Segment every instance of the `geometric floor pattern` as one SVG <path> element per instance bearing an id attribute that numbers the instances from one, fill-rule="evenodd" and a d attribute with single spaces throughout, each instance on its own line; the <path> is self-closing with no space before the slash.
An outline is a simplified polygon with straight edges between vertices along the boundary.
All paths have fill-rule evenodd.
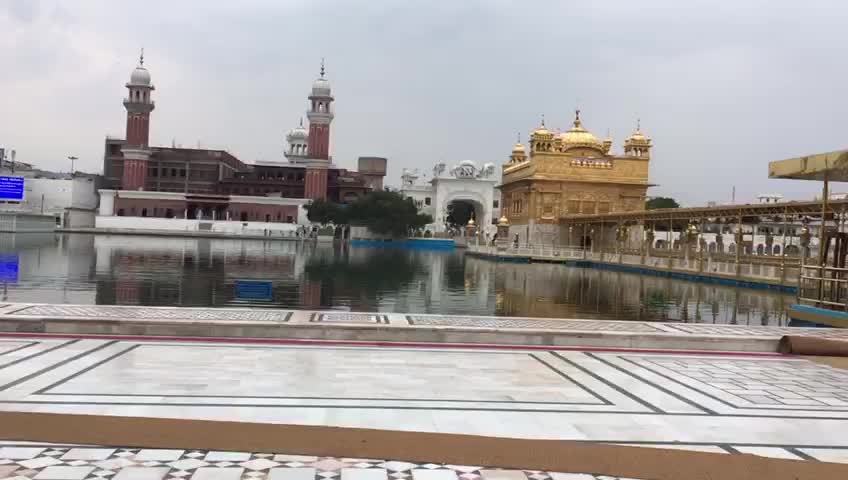
<path id="1" fill-rule="evenodd" d="M 313 345 L 42 338 L 0 338 L 0 410 L 234 420 L 458 433 L 525 438 L 549 438 L 622 444 L 653 445 L 837 461 L 848 456 L 848 372 L 799 358 L 614 351 L 557 351 L 510 349 Z M 284 473 L 302 480 L 313 474 L 325 479 L 341 475 L 340 480 L 416 480 L 415 472 L 377 466 L 381 462 L 329 460 L 337 469 L 324 469 L 313 460 L 278 461 L 271 457 L 241 454 L 217 461 L 202 452 L 183 452 L 175 459 L 160 459 L 132 450 L 62 452 L 55 448 L 35 452 L 32 458 L 14 459 L 0 449 L 0 479 L 17 476 L 45 480 L 58 477 L 103 478 L 120 474 L 107 466 L 149 468 L 168 478 L 214 478 L 207 475 L 253 478 L 277 477 L 272 468 L 304 468 Z M 524 477 L 500 478 L 478 470 L 453 472 L 465 480 L 520 480 Z M 385 470 L 366 479 L 344 468 Z M 418 472 L 417 480 L 450 480 L 440 475 Z M 549 480 L 542 472 L 523 472 L 529 480 Z M 140 471 L 131 470 L 118 480 L 142 479 Z M 223 473 L 191 469 L 233 468 Z"/>
<path id="2" fill-rule="evenodd" d="M 507 470 L 478 466 L 452 465 L 373 459 L 304 456 L 274 453 L 224 452 L 219 451 L 147 449 L 37 444 L 2 442 L 0 446 L 0 480 L 408 480 L 615 480 L 615 477 L 573 472 L 549 472 L 533 470 Z M 717 447 L 701 447 L 700 450 L 728 454 L 752 453 L 776 458 L 818 460 L 848 462 L 848 454 L 831 450 L 809 452 L 724 446 L 722 450 Z"/>
<path id="3" fill-rule="evenodd" d="M 54 447 L 19 445 L 0 446 L 0 479 L 8 480 L 240 480 L 460 480 L 554 480 L 612 478 L 531 471 L 489 469 L 478 466 L 465 466 L 364 459 L 301 456 L 297 455 L 187 450 L 169 450 L 75 447 Z"/>

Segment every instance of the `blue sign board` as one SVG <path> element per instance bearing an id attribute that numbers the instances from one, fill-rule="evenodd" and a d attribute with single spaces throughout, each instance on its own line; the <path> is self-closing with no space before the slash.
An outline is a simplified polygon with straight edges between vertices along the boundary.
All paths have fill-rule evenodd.
<path id="1" fill-rule="evenodd" d="M 19 264 L 19 256 L 15 253 L 7 253 L 5 254 L 0 254 L 0 281 L 5 282 L 17 282 L 18 278 Z"/>
<path id="2" fill-rule="evenodd" d="M 0 199 L 23 200 L 24 185 L 24 181 L 23 177 L 0 176 Z"/>
<path id="3" fill-rule="evenodd" d="M 235 280 L 235 295 L 236 299 L 251 300 L 272 300 L 273 296 L 272 285 L 272 281 L 254 280 Z"/>

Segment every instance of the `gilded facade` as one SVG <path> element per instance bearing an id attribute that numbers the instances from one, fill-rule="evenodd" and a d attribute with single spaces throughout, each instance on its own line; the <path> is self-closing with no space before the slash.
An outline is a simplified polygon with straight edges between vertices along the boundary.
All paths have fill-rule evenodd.
<path id="1" fill-rule="evenodd" d="M 619 155 L 611 153 L 612 142 L 610 138 L 600 140 L 583 127 L 578 110 L 571 128 L 559 134 L 546 129 L 544 122 L 530 133 L 529 154 L 523 143 L 515 143 L 508 161 L 503 166 L 503 179 L 500 187 L 503 210 L 509 221 L 511 238 L 517 234 L 521 243 L 558 243 L 559 218 L 571 215 L 638 211 L 644 209 L 646 191 L 649 186 L 648 179 L 651 139 L 642 133 L 639 127 L 624 140 L 624 153 Z"/>

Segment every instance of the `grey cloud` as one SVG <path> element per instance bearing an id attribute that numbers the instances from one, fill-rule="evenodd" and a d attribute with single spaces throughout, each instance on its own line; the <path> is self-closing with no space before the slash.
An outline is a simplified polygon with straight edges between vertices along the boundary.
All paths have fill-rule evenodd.
<path id="1" fill-rule="evenodd" d="M 304 113 L 308 90 L 323 56 L 338 102 L 331 149 L 338 164 L 352 168 L 358 155 L 390 156 L 390 181 L 395 184 L 403 166 L 428 170 L 435 161 L 455 162 L 468 158 L 483 162 L 504 162 L 517 131 L 525 138 L 544 112 L 550 126 L 567 128 L 577 105 L 582 108 L 586 124 L 597 136 L 610 129 L 618 149 L 638 117 L 656 145 L 651 171 L 655 194 L 674 195 L 689 204 L 728 200 L 734 184 L 739 198 L 748 199 L 761 192 L 774 192 L 797 198 L 808 197 L 820 187 L 812 183 L 767 181 L 767 161 L 801 154 L 845 147 L 841 116 L 848 102 L 841 94 L 845 51 L 842 30 L 848 8 L 840 2 L 747 1 L 537 2 L 260 1 L 216 2 L 155 0 L 116 8 L 107 1 L 77 0 L 67 18 L 57 12 L 58 1 L 43 1 L 29 16 L 16 10 L 22 2 L 12 2 L 0 24 L 19 32 L 11 45 L 0 41 L 0 58 L 14 58 L 13 74 L 0 77 L 0 88 L 14 85 L 15 93 L 0 100 L 0 109 L 15 112 L 18 122 L 0 122 L 0 143 L 13 143 L 23 157 L 57 169 L 68 151 L 76 152 L 85 168 L 99 169 L 103 134 L 123 130 L 123 85 L 136 59 L 138 47 L 144 46 L 157 91 L 152 133 L 155 143 L 223 145 L 245 160 L 281 158 L 283 135 Z M 33 91 L 9 77 L 33 77 Z M 67 64 L 76 62 L 81 73 L 70 79 Z"/>

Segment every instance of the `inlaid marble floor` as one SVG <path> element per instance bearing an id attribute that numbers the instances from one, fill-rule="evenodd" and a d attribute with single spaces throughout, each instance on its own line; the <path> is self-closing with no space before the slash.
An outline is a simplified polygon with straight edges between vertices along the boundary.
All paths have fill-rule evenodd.
<path id="1" fill-rule="evenodd" d="M 615 477 L 573 473 L 494 469 L 481 466 L 450 465 L 371 459 L 302 456 L 298 455 L 191 450 L 136 449 L 56 445 L 0 444 L 0 480 L 282 480 L 591 480 L 600 479 L 615 480 Z"/>
<path id="2" fill-rule="evenodd" d="M 848 451 L 848 372 L 798 358 L 606 352 L 375 347 L 307 346 L 222 343 L 38 338 L 0 338 L 0 410 L 82 413 L 275 422 L 458 433 L 531 438 L 551 438 L 631 444 L 665 445 L 732 453 L 739 451 L 792 458 L 846 461 Z"/>

